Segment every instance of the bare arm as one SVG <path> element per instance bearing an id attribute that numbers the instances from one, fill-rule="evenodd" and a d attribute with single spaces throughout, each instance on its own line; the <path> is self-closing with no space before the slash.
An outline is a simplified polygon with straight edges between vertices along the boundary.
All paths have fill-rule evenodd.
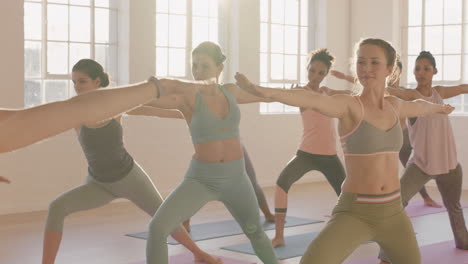
<path id="1" fill-rule="evenodd" d="M 259 97 L 249 93 L 241 89 L 235 84 L 225 84 L 225 87 L 235 96 L 237 103 L 242 104 L 252 103 L 261 102 L 273 102 L 271 99 Z"/>
<path id="2" fill-rule="evenodd" d="M 352 91 L 348 90 L 337 90 L 331 89 L 325 86 L 321 87 L 321 89 L 328 95 L 336 95 L 340 94 L 351 95 L 352 93 Z"/>
<path id="3" fill-rule="evenodd" d="M 468 84 L 461 84 L 463 85 L 453 86 L 440 86 L 434 87 L 444 100 L 445 99 L 457 96 L 461 94 L 465 94 L 468 93 Z"/>
<path id="4" fill-rule="evenodd" d="M 29 145 L 44 139 L 58 134 L 75 127 L 78 127 L 84 124 L 93 123 L 108 120 L 142 104 L 149 102 L 157 97 L 157 90 L 153 82 L 144 82 L 137 84 L 119 88 L 107 89 L 101 89 L 76 96 L 67 100 L 51 103 L 31 108 L 18 110 L 5 109 L 0 111 L 0 153 L 12 151 Z"/>
<path id="5" fill-rule="evenodd" d="M 400 88 L 387 87 L 386 90 L 390 95 L 394 96 L 406 101 L 410 101 L 414 100 L 419 99 L 419 95 L 416 90 L 412 89 Z"/>
<path id="6" fill-rule="evenodd" d="M 127 114 L 132 115 L 147 116 L 151 116 L 163 118 L 165 118 L 184 119 L 184 117 L 180 111 L 178 110 L 168 109 L 164 109 L 145 105 L 137 108 L 129 112 L 127 112 Z"/>
<path id="7" fill-rule="evenodd" d="M 239 84 L 240 88 L 259 97 L 261 97 L 293 106 L 312 109 L 332 118 L 342 118 L 347 113 L 352 97 L 345 95 L 337 95 L 331 96 L 314 93 L 301 89 L 289 89 L 287 90 L 283 89 L 267 88 L 254 85 L 242 74 L 238 73 L 235 77 Z"/>
<path id="8" fill-rule="evenodd" d="M 438 113 L 443 114 L 450 114 L 455 108 L 447 104 L 444 105 L 432 103 L 422 99 L 418 99 L 413 101 L 405 101 L 397 98 L 393 96 L 389 96 L 388 99 L 394 105 L 399 105 L 399 118 L 408 118 L 421 116 Z"/>
<path id="9" fill-rule="evenodd" d="M 357 79 L 353 76 L 344 74 L 344 73 L 339 71 L 333 70 L 329 72 L 331 73 L 330 74 L 335 77 L 339 79 L 341 79 L 347 81 L 351 83 L 356 83 L 357 81 Z"/>

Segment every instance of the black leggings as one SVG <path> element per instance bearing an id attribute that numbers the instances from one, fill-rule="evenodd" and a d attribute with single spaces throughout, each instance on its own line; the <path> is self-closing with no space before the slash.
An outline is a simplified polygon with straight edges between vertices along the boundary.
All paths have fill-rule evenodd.
<path id="1" fill-rule="evenodd" d="M 345 178 L 345 171 L 340 160 L 337 155 L 321 155 L 308 153 L 298 150 L 296 155 L 287 165 L 281 173 L 277 181 L 277 185 L 287 193 L 293 183 L 300 179 L 305 174 L 313 170 L 316 170 L 324 174 L 328 182 L 329 182 L 338 196 L 341 192 L 341 186 Z"/>

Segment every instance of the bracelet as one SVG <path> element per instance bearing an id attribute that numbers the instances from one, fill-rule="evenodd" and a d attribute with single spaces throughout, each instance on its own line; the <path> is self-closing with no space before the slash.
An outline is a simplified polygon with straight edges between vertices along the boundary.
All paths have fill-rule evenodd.
<path id="1" fill-rule="evenodd" d="M 157 94 L 156 97 L 157 99 L 161 97 L 160 96 L 161 93 L 159 80 L 155 77 L 154 76 L 150 76 L 147 81 L 153 83 L 155 85 Z"/>

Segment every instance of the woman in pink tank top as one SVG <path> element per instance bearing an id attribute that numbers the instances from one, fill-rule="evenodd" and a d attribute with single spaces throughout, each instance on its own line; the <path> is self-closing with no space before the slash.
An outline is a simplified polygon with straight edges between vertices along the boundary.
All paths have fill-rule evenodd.
<path id="1" fill-rule="evenodd" d="M 315 170 L 321 172 L 333 188 L 338 196 L 341 191 L 341 185 L 345 177 L 345 171 L 336 151 L 336 134 L 334 120 L 316 111 L 301 107 L 300 110 L 303 123 L 303 130 L 302 141 L 296 154 L 288 163 L 279 176 L 276 184 L 275 195 L 275 211 L 276 233 L 275 237 L 272 241 L 272 245 L 276 247 L 285 245 L 284 236 L 284 227 L 287 208 L 287 196 L 291 185 L 307 173 Z M 329 95 L 344 93 L 350 93 L 347 91 L 338 91 L 332 90 L 326 87 L 320 87 L 320 84 L 327 75 L 334 61 L 334 57 L 325 49 L 319 49 L 310 53 L 308 67 L 307 65 L 309 83 L 305 88 L 314 93 Z"/>
<path id="2" fill-rule="evenodd" d="M 422 117 L 411 118 L 408 123 L 408 130 L 411 143 L 413 147 L 413 155 L 409 161 L 401 180 L 401 188 L 402 200 L 405 206 L 422 186 L 431 179 L 435 180 L 448 213 L 457 248 L 468 250 L 468 233 L 460 201 L 462 185 L 462 169 L 457 160 L 456 146 L 452 129 L 448 115 L 433 114 Z M 430 52 L 422 51 L 416 59 L 414 74 L 417 81 L 417 89 L 388 88 L 389 93 L 405 100 L 423 99 L 432 103 L 442 104 L 444 99 L 454 97 L 468 92 L 468 85 L 462 85 L 446 87 L 442 86 L 432 86 L 433 75 L 437 74 L 436 61 Z"/>
<path id="3" fill-rule="evenodd" d="M 399 158 L 401 163 L 405 168 L 407 164 L 413 149 L 410 142 L 407 126 L 407 120 L 407 118 L 400 119 L 400 125 L 403 131 L 403 145 L 399 153 Z M 389 82 L 388 86 L 394 88 L 400 88 L 400 78 L 403 67 L 401 61 L 398 56 L 396 66 L 398 67 L 394 75 L 394 79 Z M 429 195 L 424 185 L 419 192 L 424 201 L 425 206 L 440 208 L 443 207 L 433 200 Z M 349 75 L 345 75 L 344 73 L 337 71 L 331 71 L 331 75 L 339 79 L 342 79 L 355 84 L 356 80 L 353 76 Z"/>

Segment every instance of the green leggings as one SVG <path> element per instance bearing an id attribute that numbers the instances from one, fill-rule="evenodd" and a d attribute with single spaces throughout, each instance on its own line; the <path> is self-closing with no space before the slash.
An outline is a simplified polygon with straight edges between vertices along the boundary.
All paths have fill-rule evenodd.
<path id="1" fill-rule="evenodd" d="M 419 250 L 412 225 L 404 210 L 400 199 L 395 200 L 383 203 L 358 203 L 356 200 L 360 195 L 346 192 L 340 195 L 338 202 L 334 209 L 330 220 L 324 228 L 309 246 L 301 260 L 300 264 L 337 264 L 341 263 L 362 243 L 368 241 L 375 241 L 384 249 L 388 256 L 394 263 L 401 264 L 420 264 L 421 262 Z"/>
<path id="2" fill-rule="evenodd" d="M 250 241 L 258 257 L 266 264 L 274 264 L 278 263 L 270 241 L 266 235 L 261 225 L 258 204 L 252 184 L 248 178 L 245 171 L 244 159 L 221 163 L 208 163 L 192 159 L 184 180 L 166 199 L 156 213 L 149 226 L 149 234 L 147 246 L 147 264 L 168 264 L 168 250 L 166 239 L 181 223 L 192 216 L 209 201 L 217 200 L 223 203 L 239 224 Z"/>

